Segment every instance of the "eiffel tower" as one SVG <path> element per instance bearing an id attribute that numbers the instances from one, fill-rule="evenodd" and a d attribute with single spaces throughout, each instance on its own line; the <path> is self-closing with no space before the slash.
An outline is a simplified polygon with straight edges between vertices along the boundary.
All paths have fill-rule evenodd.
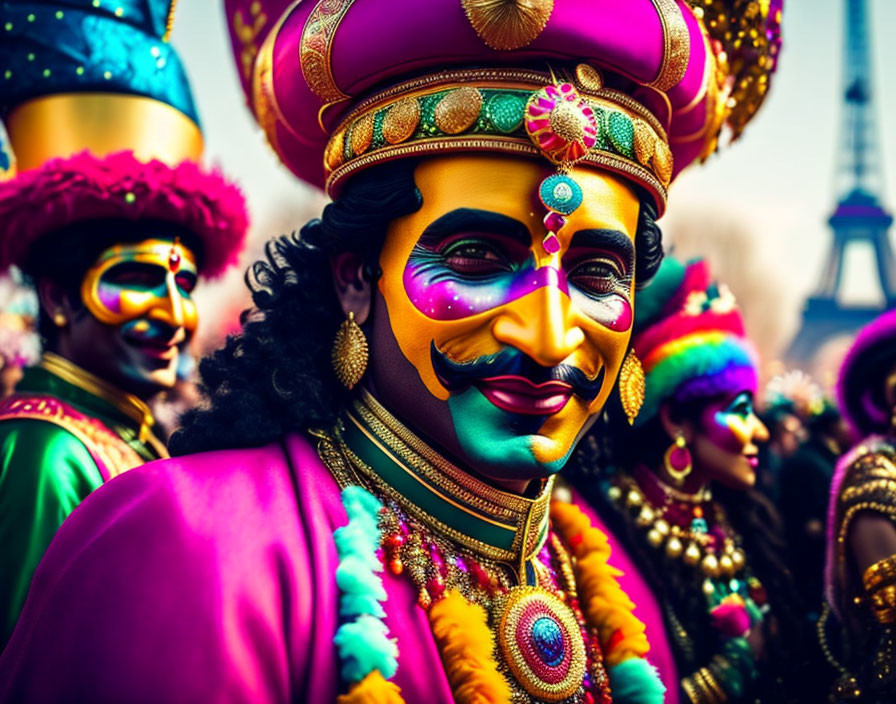
<path id="1" fill-rule="evenodd" d="M 880 201 L 884 189 L 880 142 L 878 136 L 873 102 L 868 0 L 844 0 L 846 13 L 842 125 L 837 168 L 838 202 L 828 222 L 833 232 L 833 240 L 818 289 L 805 302 L 802 325 L 785 356 L 793 362 L 809 363 L 824 341 L 838 335 L 852 333 L 886 309 L 896 306 L 896 268 L 888 235 L 893 218 Z M 876 260 L 876 273 L 883 296 L 883 306 L 847 306 L 839 300 L 846 250 L 857 243 L 871 244 Z"/>

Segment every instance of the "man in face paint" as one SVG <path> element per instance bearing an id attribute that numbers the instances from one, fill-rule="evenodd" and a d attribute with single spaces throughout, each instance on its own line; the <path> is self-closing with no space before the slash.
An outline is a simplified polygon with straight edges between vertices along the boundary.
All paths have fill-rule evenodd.
<path id="1" fill-rule="evenodd" d="M 68 359 L 123 388 L 145 397 L 174 386 L 183 354 L 197 327 L 198 315 L 191 294 L 197 282 L 197 264 L 195 254 L 178 238 L 160 235 L 130 244 L 116 244 L 104 250 L 86 273 L 80 288 L 81 311 L 71 311 L 66 317 L 72 321 L 64 335 L 60 333 L 57 346 Z"/>
<path id="2" fill-rule="evenodd" d="M 383 273 L 375 288 L 370 383 L 381 401 L 428 439 L 496 483 L 519 487 L 529 479 L 546 477 L 561 469 L 580 436 L 587 430 L 614 385 L 629 342 L 635 281 L 635 240 L 640 204 L 633 190 L 617 177 L 594 170 L 574 169 L 570 174 L 583 187 L 584 201 L 557 232 L 560 247 L 554 252 L 544 248 L 546 210 L 537 197 L 538 185 L 550 172 L 537 163 L 503 157 L 459 156 L 428 160 L 418 165 L 413 177 L 422 196 L 422 208 L 391 223 L 378 263 Z"/>
<path id="3" fill-rule="evenodd" d="M 709 38 L 703 15 L 684 2 L 577 3 L 565 0 L 512 3 L 442 0 L 420 3 L 227 0 L 235 56 L 248 102 L 277 154 L 299 177 L 325 189 L 333 201 L 297 235 L 275 238 L 246 276 L 256 308 L 243 318 L 243 330 L 201 365 L 207 399 L 171 440 L 176 458 L 132 472 L 103 489 L 69 521 L 48 552 L 0 671 L 0 699 L 63 699 L 74 691 L 93 700 L 402 701 L 664 701 L 663 687 L 647 659 L 648 637 L 607 560 L 605 536 L 575 506 L 552 501 L 552 480 L 608 397 L 616 377 L 627 377 L 628 412 L 637 412 L 637 364 L 626 362 L 635 287 L 647 282 L 663 258 L 657 220 L 675 172 L 713 148 L 728 110 L 729 65 Z M 80 606 L 61 620 L 89 642 L 153 643 L 152 653 L 110 653 L 100 667 L 78 653 L 64 661 L 43 651 L 52 632 L 42 614 L 58 611 L 64 595 Z M 124 595 L 101 600 L 89 592 L 87 575 L 101 583 L 126 581 L 152 600 L 152 615 Z M 93 546 L 64 566 L 61 544 Z M 753 22 L 766 42 L 767 8 Z M 38 667 L 55 672 L 51 682 L 36 677 Z"/>

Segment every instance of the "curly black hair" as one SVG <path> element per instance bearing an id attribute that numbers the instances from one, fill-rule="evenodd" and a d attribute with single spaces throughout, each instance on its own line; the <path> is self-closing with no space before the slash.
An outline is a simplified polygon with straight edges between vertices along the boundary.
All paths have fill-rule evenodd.
<path id="1" fill-rule="evenodd" d="M 206 402 L 182 416 L 182 428 L 171 437 L 170 448 L 174 454 L 267 444 L 290 431 L 330 426 L 349 398 L 330 368 L 330 348 L 336 332 L 344 317 L 332 282 L 330 259 L 342 252 L 358 253 L 366 263 L 365 271 L 372 281 L 377 275 L 377 261 L 390 221 L 418 210 L 423 199 L 413 179 L 416 160 L 400 160 L 359 173 L 346 186 L 342 195 L 324 209 L 321 219 L 310 222 L 299 232 L 268 241 L 265 260 L 254 262 L 245 276 L 255 307 L 242 314 L 242 332 L 228 339 L 223 347 L 201 361 L 199 368 Z M 655 274 L 663 255 L 660 229 L 656 224 L 657 210 L 647 193 L 638 193 L 641 205 L 636 240 L 636 280 L 643 284 Z"/>
<path id="2" fill-rule="evenodd" d="M 580 445 L 579 450 L 565 471 L 565 476 L 604 520 L 609 530 L 623 546 L 661 605 L 679 673 L 683 677 L 707 665 L 721 646 L 711 622 L 702 590 L 703 578 L 699 571 L 658 551 L 647 543 L 644 529 L 637 527 L 633 511 L 611 500 L 607 491 L 615 476 L 639 465 L 658 467 L 671 441 L 657 416 L 638 428 L 632 428 L 625 418 L 617 398 L 613 398 L 604 413 Z M 713 484 L 713 497 L 742 541 L 750 569 L 763 585 L 768 597 L 773 619 L 766 621 L 763 659 L 759 666 L 761 676 L 753 695 L 757 702 L 801 702 L 802 681 L 808 661 L 803 654 L 812 637 L 799 616 L 803 610 L 792 575 L 786 563 L 786 547 L 781 519 L 773 504 L 756 489 L 740 491 Z M 675 420 L 697 422 L 708 399 L 696 399 L 672 404 L 670 414 Z M 682 629 L 687 633 L 686 639 L 678 636 Z"/>

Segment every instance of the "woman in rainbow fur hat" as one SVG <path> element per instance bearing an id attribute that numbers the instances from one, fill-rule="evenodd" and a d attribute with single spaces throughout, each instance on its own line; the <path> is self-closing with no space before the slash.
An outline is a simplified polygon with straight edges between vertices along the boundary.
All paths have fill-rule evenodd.
<path id="1" fill-rule="evenodd" d="M 828 533 L 825 577 L 826 603 L 825 612 L 832 611 L 840 628 L 839 646 L 829 646 L 826 634 L 835 630 L 821 625 L 825 654 L 840 673 L 833 695 L 836 701 L 857 701 L 870 704 L 881 704 L 896 700 L 896 311 L 887 311 L 859 332 L 842 365 L 838 383 L 838 398 L 841 410 L 861 441 L 839 460 L 832 482 L 827 527 Z"/>
<path id="2" fill-rule="evenodd" d="M 741 2 L 708 4 L 645 0 L 620 2 L 449 0 L 228 0 L 233 46 L 246 96 L 273 149 L 298 176 L 326 188 L 335 201 L 297 236 L 274 239 L 248 276 L 257 309 L 245 317 L 242 331 L 200 366 L 209 398 L 171 441 L 179 458 L 133 470 L 95 493 L 63 527 L 38 571 L 25 611 L 0 663 L 0 700 L 287 702 L 472 702 L 661 703 L 664 689 L 647 658 L 651 645 L 607 561 L 607 541 L 575 505 L 550 502 L 553 480 L 603 407 L 623 367 L 631 334 L 633 293 L 654 274 L 662 255 L 656 219 L 673 175 L 714 146 L 722 120 L 740 129 L 762 100 L 777 50 L 777 14 Z M 752 38 L 725 48 L 707 35 L 710 26 Z"/>
<path id="3" fill-rule="evenodd" d="M 16 162 L 6 160 L 6 179 L 0 182 L 0 271 L 18 265 L 34 285 L 41 303 L 37 325 L 45 351 L 38 364 L 25 370 L 16 394 L 0 402 L 0 645 L 11 635 L 38 561 L 61 523 L 89 492 L 128 469 L 167 455 L 165 445 L 154 433 L 154 420 L 146 401 L 173 386 L 198 321 L 191 295 L 198 276 L 214 277 L 235 261 L 246 233 L 247 219 L 242 193 L 217 173 L 204 170 L 196 162 L 202 151 L 202 138 L 187 81 L 177 55 L 167 41 L 174 4 L 168 0 L 105 2 L 76 0 L 63 3 L 37 1 L 0 4 L 0 112 Z"/>
<path id="4" fill-rule="evenodd" d="M 599 513 L 611 534 L 611 545 L 623 554 L 634 571 L 622 578 L 622 587 L 632 593 L 631 583 L 646 582 L 660 606 L 677 668 L 682 702 L 784 702 L 792 700 L 776 678 L 782 671 L 782 620 L 790 619 L 786 608 L 793 604 L 793 590 L 778 552 L 782 542 L 771 529 L 776 519 L 773 508 L 755 491 L 758 445 L 768 439 L 768 432 L 753 410 L 757 379 L 755 348 L 745 334 L 741 315 L 729 290 L 712 282 L 707 262 L 700 260 L 685 264 L 666 256 L 653 282 L 636 296 L 636 316 L 632 347 L 645 372 L 644 404 L 635 418 L 622 386 L 622 407 L 629 416 L 611 409 L 614 420 L 603 430 L 609 449 L 592 445 L 592 456 L 572 469 L 575 482 Z"/>

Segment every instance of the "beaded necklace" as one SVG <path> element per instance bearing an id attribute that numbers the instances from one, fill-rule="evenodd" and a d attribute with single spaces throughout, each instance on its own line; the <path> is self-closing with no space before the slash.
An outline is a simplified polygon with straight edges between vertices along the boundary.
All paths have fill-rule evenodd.
<path id="1" fill-rule="evenodd" d="M 569 554 L 555 533 L 551 533 L 532 563 L 535 576 L 535 585 L 514 587 L 515 576 L 507 566 L 475 556 L 433 533 L 407 516 L 395 502 L 389 502 L 380 519 L 384 560 L 392 574 L 407 574 L 417 590 L 419 606 L 427 610 L 448 591 L 457 590 L 469 602 L 482 606 L 491 617 L 492 630 L 500 622 L 503 628 L 497 629 L 497 642 L 504 657 L 497 658 L 498 668 L 511 685 L 515 701 L 543 701 L 526 690 L 539 688 L 546 701 L 561 701 L 570 704 L 610 703 L 609 684 L 597 632 L 588 626 L 580 608 Z M 544 681 L 548 668 L 539 668 L 540 662 L 557 665 L 562 657 L 560 641 L 563 636 L 553 620 L 558 620 L 565 632 L 576 631 L 582 635 L 582 641 L 572 640 L 569 661 L 569 681 L 563 688 L 546 686 Z M 528 640 L 518 638 L 508 632 L 519 630 L 523 620 L 539 620 L 543 620 L 541 628 L 533 627 L 534 638 Z M 547 607 L 556 606 L 549 596 L 567 605 L 573 616 L 558 609 L 539 615 Z M 572 688 L 576 680 L 582 683 L 569 696 L 556 700 L 558 693 Z M 530 688 L 517 686 L 520 681 L 528 682 Z"/>
<path id="2" fill-rule="evenodd" d="M 512 567 L 466 549 L 411 517 L 396 498 L 385 498 L 364 478 L 369 468 L 362 466 L 336 432 L 332 445 L 322 452 L 325 462 L 344 483 L 347 472 L 352 485 L 362 486 L 383 502 L 378 517 L 382 562 L 391 573 L 408 577 L 416 589 L 420 607 L 428 611 L 450 592 L 457 591 L 466 601 L 484 608 L 495 643 L 492 666 L 508 681 L 513 702 L 560 702 L 564 704 L 611 704 L 609 683 L 597 634 L 587 624 L 579 606 L 569 554 L 555 534 L 550 534 L 530 564 L 535 584 L 517 587 L 518 579 Z M 342 456 L 342 462 L 335 458 L 333 451 Z"/>
<path id="3" fill-rule="evenodd" d="M 757 675 L 753 653 L 745 637 L 749 630 L 759 625 L 769 609 L 765 589 L 756 577 L 750 574 L 740 537 L 729 524 L 723 509 L 706 489 L 694 494 L 685 494 L 667 487 L 645 467 L 639 467 L 630 476 L 619 473 L 607 489 L 607 495 L 644 534 L 647 544 L 670 559 L 680 561 L 693 570 L 700 581 L 711 623 L 721 639 L 721 649 L 708 664 L 681 680 L 682 690 L 691 702 L 714 702 L 739 699 Z M 693 653 L 693 646 L 683 625 L 668 604 L 664 609 L 673 626 L 673 634 L 683 651 Z"/>
<path id="4" fill-rule="evenodd" d="M 706 489 L 693 496 L 666 490 L 656 478 L 657 490 L 652 491 L 642 475 L 650 470 L 636 470 L 636 475 L 643 483 L 628 475 L 621 475 L 608 487 L 607 495 L 613 502 L 627 510 L 637 527 L 646 533 L 646 540 L 651 547 L 661 550 L 671 559 L 680 559 L 687 565 L 697 568 L 704 577 L 702 584 L 703 592 L 709 597 L 724 598 L 726 589 L 720 587 L 728 580 L 730 590 L 741 591 L 739 576 L 744 572 L 747 560 L 739 538 L 728 523 L 722 507 L 711 499 L 711 495 Z M 753 578 L 749 589 L 765 604 L 760 584 Z M 710 608 L 717 605 L 712 598 Z M 662 498 L 657 502 L 657 493 Z"/>
<path id="5" fill-rule="evenodd" d="M 613 647 L 608 663 L 633 665 L 648 650 L 642 624 L 631 615 L 631 608 L 606 562 L 589 559 L 598 541 L 591 539 L 585 552 L 572 556 L 566 539 L 585 540 L 586 530 L 576 520 L 565 519 L 568 535 L 549 530 L 547 514 L 539 521 L 540 499 L 530 500 L 525 526 L 529 534 L 513 538 L 522 558 L 502 561 L 493 556 L 502 554 L 438 520 L 446 515 L 424 513 L 401 492 L 391 491 L 381 482 L 395 467 L 370 466 L 360 455 L 376 463 L 384 460 L 345 440 L 350 422 L 365 432 L 376 426 L 375 441 L 403 461 L 403 470 L 441 482 L 455 470 L 445 465 L 439 475 L 431 474 L 428 460 L 411 441 L 417 441 L 368 396 L 364 395 L 332 433 L 317 433 L 319 454 L 344 490 L 361 487 L 375 502 L 380 561 L 392 574 L 408 578 L 416 590 L 420 607 L 426 611 L 456 701 L 509 700 L 516 702 L 559 702 L 563 704 L 611 704 L 610 681 L 605 665 L 604 648 Z M 366 673 L 361 682 L 357 676 L 348 696 L 374 687 L 388 701 L 401 702 L 395 686 L 387 681 L 394 668 L 388 673 Z M 590 564 L 591 583 L 613 597 L 589 598 L 583 610 L 576 584 L 576 561 Z M 655 694 L 639 701 L 662 701 L 662 689 L 653 670 L 642 661 L 643 667 L 627 667 L 629 681 L 642 678 L 642 689 Z M 603 641 L 594 616 L 614 628 Z M 504 504 L 507 521 L 512 521 L 512 502 Z M 490 501 L 501 504 L 493 489 Z M 608 579 L 618 594 L 606 586 Z M 357 700 L 343 697 L 343 704 Z"/>

